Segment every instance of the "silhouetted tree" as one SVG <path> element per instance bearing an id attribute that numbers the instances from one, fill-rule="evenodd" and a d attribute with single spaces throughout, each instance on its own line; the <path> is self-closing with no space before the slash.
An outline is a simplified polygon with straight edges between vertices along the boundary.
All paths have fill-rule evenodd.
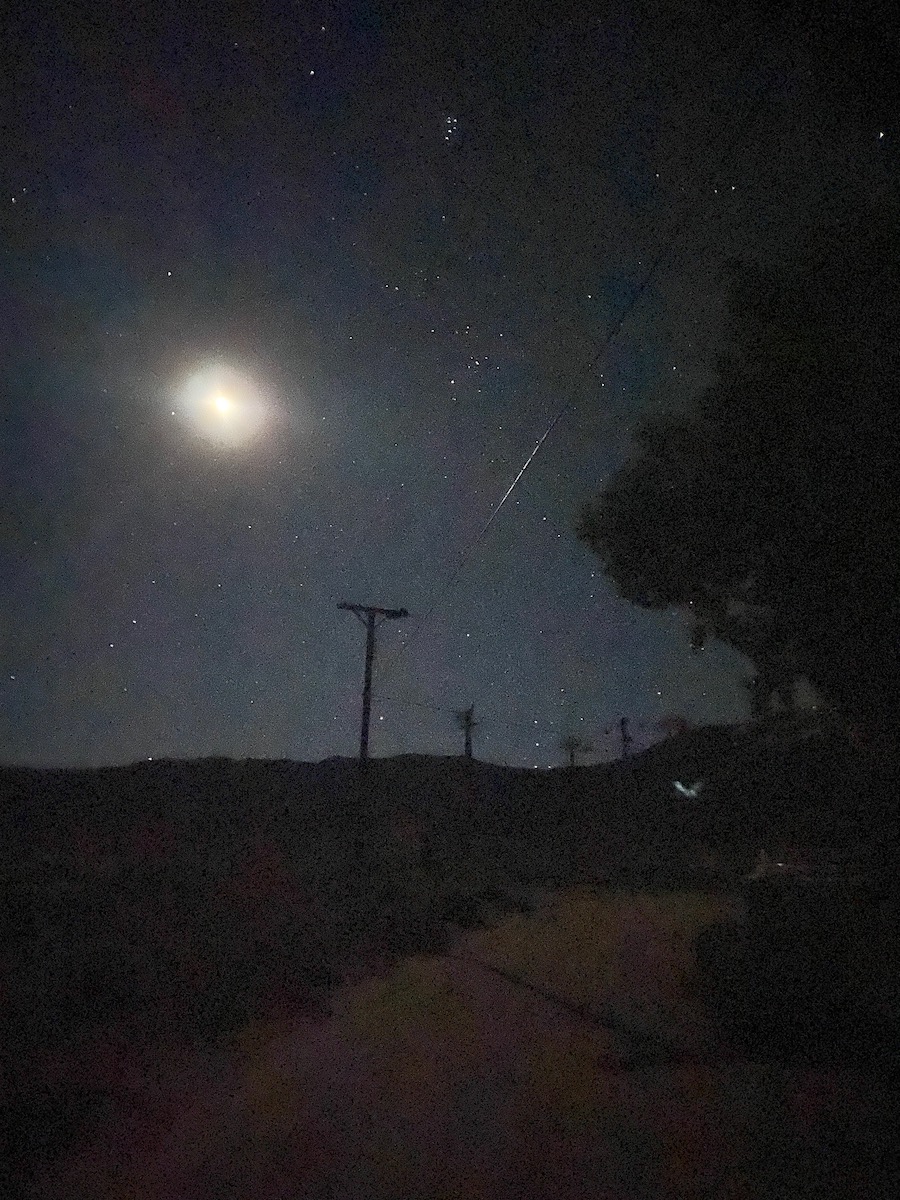
<path id="1" fill-rule="evenodd" d="M 592 744 L 577 735 L 571 734 L 563 737 L 559 743 L 561 751 L 568 757 L 568 767 L 574 767 L 577 755 L 590 753 L 593 749 Z"/>
<path id="2" fill-rule="evenodd" d="M 714 636 L 745 654 L 756 668 L 757 710 L 769 709 L 776 697 L 790 708 L 797 678 L 804 676 L 849 718 L 896 728 L 900 719 L 900 668 L 893 648 L 900 619 L 900 575 L 896 550 L 900 516 L 900 490 L 892 486 L 900 451 L 900 414 L 896 382 L 900 375 L 900 244 L 896 237 L 900 206 L 880 201 L 850 224 L 813 231 L 793 256 L 778 267 L 734 266 L 731 277 L 731 347 L 719 365 L 718 380 L 686 411 L 649 419 L 637 431 L 633 454 L 601 494 L 583 507 L 577 534 L 595 551 L 622 595 L 643 607 L 680 607 L 691 620 L 695 650 Z"/>
<path id="3" fill-rule="evenodd" d="M 474 704 L 468 708 L 463 710 L 455 710 L 454 715 L 460 729 L 463 730 L 465 739 L 464 746 L 465 757 L 468 759 L 473 759 L 472 740 L 472 731 L 478 724 L 474 719 Z"/>

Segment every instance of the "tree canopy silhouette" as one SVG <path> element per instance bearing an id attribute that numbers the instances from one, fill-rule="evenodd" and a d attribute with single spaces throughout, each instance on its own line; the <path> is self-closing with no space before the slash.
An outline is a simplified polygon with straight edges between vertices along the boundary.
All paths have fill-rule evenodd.
<path id="1" fill-rule="evenodd" d="M 779 265 L 733 264 L 730 273 L 730 345 L 719 363 L 717 380 L 686 410 L 648 419 L 638 428 L 631 456 L 602 492 L 582 507 L 577 535 L 594 550 L 623 597 L 650 608 L 681 607 L 691 618 L 695 649 L 712 636 L 736 647 L 754 663 L 763 692 L 788 699 L 796 676 L 807 677 L 827 701 L 850 719 L 895 729 L 900 713 L 896 632 L 900 615 L 898 561 L 900 490 L 892 486 L 900 457 L 900 206 L 880 199 L 847 223 L 812 229 Z"/>

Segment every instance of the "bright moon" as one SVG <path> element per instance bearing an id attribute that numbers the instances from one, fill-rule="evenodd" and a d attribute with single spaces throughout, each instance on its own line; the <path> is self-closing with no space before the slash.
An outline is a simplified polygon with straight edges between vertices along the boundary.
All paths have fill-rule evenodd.
<path id="1" fill-rule="evenodd" d="M 177 390 L 177 410 L 196 435 L 220 449 L 240 450 L 258 441 L 272 421 L 275 411 L 274 401 L 260 382 L 249 372 L 221 362 L 199 366 L 187 376 Z"/>

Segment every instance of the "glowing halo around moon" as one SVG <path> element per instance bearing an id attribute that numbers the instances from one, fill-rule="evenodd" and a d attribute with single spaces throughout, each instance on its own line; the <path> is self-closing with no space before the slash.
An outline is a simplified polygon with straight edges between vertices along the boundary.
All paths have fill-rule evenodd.
<path id="1" fill-rule="evenodd" d="M 250 373 L 223 363 L 211 363 L 190 371 L 177 391 L 175 414 L 182 416 L 189 428 L 200 438 L 213 447 L 225 450 L 238 450 L 249 447 L 260 440 L 274 417 L 274 403 L 260 384 Z"/>

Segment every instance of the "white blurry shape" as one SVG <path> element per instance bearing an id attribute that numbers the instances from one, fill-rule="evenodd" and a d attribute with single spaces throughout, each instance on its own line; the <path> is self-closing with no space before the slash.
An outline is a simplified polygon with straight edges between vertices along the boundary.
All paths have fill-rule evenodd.
<path id="1" fill-rule="evenodd" d="M 212 363 L 197 368 L 189 374 L 179 389 L 179 409 L 190 428 L 200 437 L 218 448 L 236 450 L 252 445 L 264 434 L 274 415 L 274 403 L 261 384 L 248 372 L 224 363 Z"/>
<path id="2" fill-rule="evenodd" d="M 703 787 L 703 781 L 700 780 L 691 785 L 687 785 L 679 781 L 674 781 L 674 787 L 679 793 L 688 798 L 696 799 Z"/>

